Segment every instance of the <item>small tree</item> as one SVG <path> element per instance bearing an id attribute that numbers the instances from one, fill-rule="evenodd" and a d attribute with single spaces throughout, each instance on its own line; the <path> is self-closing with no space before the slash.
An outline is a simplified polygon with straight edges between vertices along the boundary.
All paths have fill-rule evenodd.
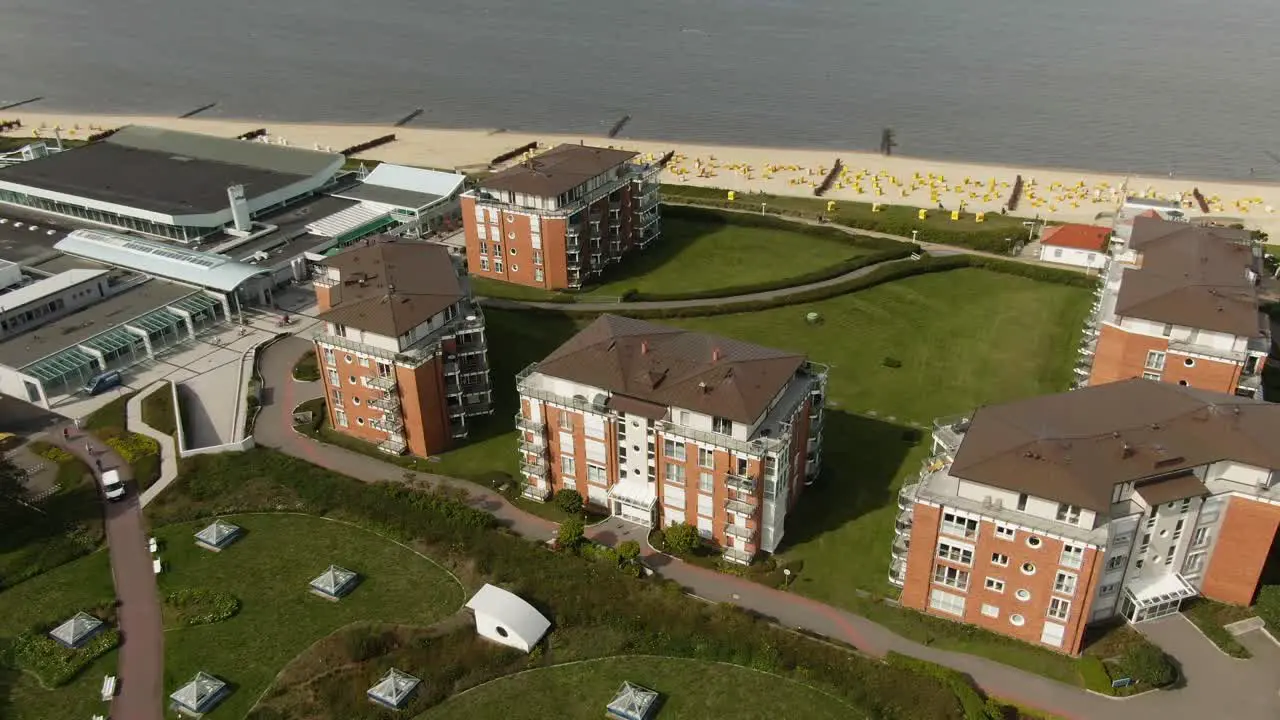
<path id="1" fill-rule="evenodd" d="M 1155 687 L 1163 687 L 1171 684 L 1177 680 L 1177 671 L 1170 658 L 1158 647 L 1147 643 L 1132 646 L 1122 657 L 1121 666 L 1140 684 Z"/>
<path id="2" fill-rule="evenodd" d="M 555 493 L 553 503 L 567 514 L 574 515 L 581 512 L 584 504 L 581 494 L 572 489 L 561 489 Z"/>
<path id="3" fill-rule="evenodd" d="M 675 554 L 687 554 L 693 552 L 701 544 L 696 528 L 686 523 L 676 523 L 668 527 L 665 532 L 666 550 Z"/>
<path id="4" fill-rule="evenodd" d="M 572 549 L 577 547 L 584 539 L 584 522 L 579 518 L 574 517 L 567 519 L 559 525 L 557 536 L 557 543 L 559 547 L 567 549 Z"/>
<path id="5" fill-rule="evenodd" d="M 620 543 L 617 549 L 618 555 L 624 565 L 628 565 L 636 563 L 639 558 L 641 549 L 639 543 L 635 541 L 630 540 Z"/>

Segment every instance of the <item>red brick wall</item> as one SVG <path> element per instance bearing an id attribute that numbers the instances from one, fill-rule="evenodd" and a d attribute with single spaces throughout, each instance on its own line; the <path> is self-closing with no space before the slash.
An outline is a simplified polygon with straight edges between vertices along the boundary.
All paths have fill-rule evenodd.
<path id="1" fill-rule="evenodd" d="M 1193 357 L 1194 367 L 1186 367 L 1187 356 L 1168 351 L 1168 339 L 1127 332 L 1109 325 L 1102 325 L 1090 377 L 1090 386 L 1140 377 L 1148 371 L 1145 366 L 1148 352 L 1152 350 L 1167 352 L 1164 370 L 1160 371 L 1161 381 L 1176 384 L 1183 380 L 1190 386 L 1233 395 L 1242 368 L 1238 364 Z"/>
<path id="2" fill-rule="evenodd" d="M 933 563 L 942 511 L 938 508 L 918 503 L 914 505 L 911 544 L 908 552 L 907 571 L 900 600 L 903 606 L 926 612 L 932 580 Z"/>
<path id="3" fill-rule="evenodd" d="M 1280 520 L 1280 507 L 1233 496 L 1229 501 L 1202 585 L 1202 593 L 1212 599 L 1240 605 L 1249 605 L 1252 601 Z"/>
<path id="4" fill-rule="evenodd" d="M 410 452 L 421 457 L 440 453 L 448 449 L 453 442 L 449 429 L 448 412 L 445 398 L 443 369 L 441 360 L 438 356 L 415 369 L 395 367 L 405 423 L 404 436 Z M 372 389 L 370 393 L 381 393 Z"/>

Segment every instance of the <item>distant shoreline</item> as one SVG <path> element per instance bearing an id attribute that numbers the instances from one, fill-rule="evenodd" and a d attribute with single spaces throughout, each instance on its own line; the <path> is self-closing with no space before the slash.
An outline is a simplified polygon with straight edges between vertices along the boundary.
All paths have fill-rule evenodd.
<path id="1" fill-rule="evenodd" d="M 1127 193 L 1171 197 L 1198 189 L 1207 197 L 1221 197 L 1221 209 L 1210 216 L 1223 222 L 1240 222 L 1269 231 L 1280 228 L 1280 182 L 1239 181 L 1112 173 L 1066 168 L 1045 168 L 944 160 L 903 155 L 883 156 L 874 152 L 807 148 L 762 147 L 482 129 L 451 129 L 371 123 L 291 123 L 253 119 L 232 119 L 199 115 L 187 118 L 146 115 L 106 115 L 24 112 L 24 107 L 3 113 L 3 119 L 21 119 L 25 127 L 8 135 L 30 137 L 34 128 L 61 126 L 66 138 L 82 138 L 100 129 L 135 123 L 230 137 L 261 128 L 295 146 L 339 150 L 385 134 L 395 134 L 398 141 L 359 155 L 367 159 L 469 171 L 487 166 L 490 159 L 533 141 L 551 145 L 563 142 L 623 147 L 655 157 L 674 149 L 678 157 L 671 167 L 684 173 L 664 172 L 663 182 L 786 195 L 811 195 L 814 176 L 840 158 L 849 171 L 845 187 L 836 187 L 824 197 L 834 200 L 851 200 L 934 208 L 940 203 L 950 211 L 963 202 L 966 211 L 998 212 L 1007 199 L 1007 188 L 1020 174 L 1043 201 L 1039 207 L 1024 199 L 1015 214 L 1069 222 L 1092 222 L 1118 207 L 1115 189 L 1125 186 Z M 935 200 L 921 182 L 929 175 L 946 178 Z M 784 166 L 770 174 L 768 166 Z M 967 177 L 970 187 L 959 189 Z"/>

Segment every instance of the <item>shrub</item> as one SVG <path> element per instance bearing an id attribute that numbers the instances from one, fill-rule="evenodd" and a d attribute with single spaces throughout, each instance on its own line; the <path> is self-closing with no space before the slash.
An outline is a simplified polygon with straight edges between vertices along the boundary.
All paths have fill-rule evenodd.
<path id="1" fill-rule="evenodd" d="M 298 360 L 295 364 L 292 373 L 294 379 L 305 382 L 311 382 L 319 380 L 321 376 L 321 372 L 315 351 L 308 349 Z"/>
<path id="2" fill-rule="evenodd" d="M 677 523 L 669 526 L 665 529 L 665 544 L 667 551 L 679 555 L 690 554 L 700 546 L 701 541 L 696 528 L 687 523 Z"/>
<path id="3" fill-rule="evenodd" d="M 396 646 L 396 639 L 393 632 L 387 631 L 374 631 L 368 628 L 358 628 L 342 637 L 344 650 L 348 659 L 354 662 L 363 662 L 384 655 Z"/>
<path id="4" fill-rule="evenodd" d="M 118 646 L 120 639 L 119 631 L 113 628 L 99 633 L 79 649 L 68 649 L 47 636 L 44 632 L 30 632 L 22 635 L 15 640 L 12 647 L 13 664 L 18 668 L 35 675 L 43 686 L 52 688 L 64 685 L 74 678 L 97 658 Z"/>
<path id="5" fill-rule="evenodd" d="M 633 540 L 628 540 L 619 544 L 617 550 L 619 558 L 626 563 L 634 563 L 639 559 L 641 550 L 639 543 Z"/>
<path id="6" fill-rule="evenodd" d="M 893 357 L 886 356 L 881 362 L 884 367 L 896 369 L 902 367 L 902 361 Z"/>
<path id="7" fill-rule="evenodd" d="M 1170 657 L 1158 647 L 1148 642 L 1130 647 L 1122 657 L 1120 665 L 1134 681 L 1144 686 L 1163 687 L 1174 683 L 1177 679 L 1177 671 Z"/>
<path id="8" fill-rule="evenodd" d="M 31 441 L 28 446 L 32 452 L 46 459 L 59 464 L 68 462 L 77 459 L 70 452 L 60 447 L 44 441 Z"/>
<path id="9" fill-rule="evenodd" d="M 938 664 L 890 651 L 886 657 L 886 661 L 893 666 L 904 668 L 940 681 L 946 685 L 956 696 L 962 707 L 965 720 L 1000 720 L 1003 716 L 1003 708 L 997 704 L 989 703 L 969 677 L 957 671 Z"/>
<path id="10" fill-rule="evenodd" d="M 562 489 L 556 492 L 553 500 L 554 504 L 566 513 L 572 515 L 580 513 L 583 509 L 584 501 L 580 493 L 572 489 Z"/>
<path id="11" fill-rule="evenodd" d="M 144 435 L 126 432 L 106 438 L 105 442 L 121 456 L 123 460 L 131 465 L 135 464 L 143 457 L 160 454 L 160 446 L 156 441 Z"/>
<path id="12" fill-rule="evenodd" d="M 230 618 L 238 612 L 240 605 L 238 598 L 228 592 L 201 588 L 188 588 L 169 593 L 164 598 L 163 608 L 166 619 L 166 625 L 170 627 L 185 627 L 216 623 Z"/>
<path id="13" fill-rule="evenodd" d="M 559 527 L 557 533 L 557 542 L 559 547 L 567 549 L 574 549 L 584 540 L 584 525 L 582 519 L 575 517 L 571 517 L 562 522 Z"/>

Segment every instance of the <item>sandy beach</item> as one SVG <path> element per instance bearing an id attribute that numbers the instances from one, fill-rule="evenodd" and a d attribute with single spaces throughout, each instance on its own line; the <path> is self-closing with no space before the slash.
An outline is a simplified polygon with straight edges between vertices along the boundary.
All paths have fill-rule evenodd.
<path id="1" fill-rule="evenodd" d="M 248 120 L 31 113 L 16 111 L 0 120 L 21 119 L 23 127 L 6 135 L 51 137 L 56 127 L 64 138 L 82 138 L 100 130 L 133 123 L 230 137 L 265 126 L 272 142 L 337 151 L 392 132 L 398 140 L 358 156 L 375 160 L 466 171 L 485 168 L 491 158 L 534 141 L 546 148 L 563 142 L 623 147 L 654 159 L 673 149 L 677 154 L 664 173 L 663 182 L 723 188 L 736 191 L 809 196 L 839 157 L 845 170 L 826 198 L 977 212 L 1000 212 L 1018 175 L 1024 178 L 1024 193 L 1016 214 L 1059 221 L 1108 223 L 1124 194 L 1180 201 L 1190 217 L 1203 215 L 1191 196 L 1197 188 L 1211 204 L 1210 216 L 1220 222 L 1238 222 L 1272 233 L 1280 231 L 1280 185 L 1160 176 L 1127 176 L 1078 170 L 989 165 L 860 152 L 760 147 L 716 146 L 687 143 L 512 132 L 361 125 L 283 123 Z"/>

